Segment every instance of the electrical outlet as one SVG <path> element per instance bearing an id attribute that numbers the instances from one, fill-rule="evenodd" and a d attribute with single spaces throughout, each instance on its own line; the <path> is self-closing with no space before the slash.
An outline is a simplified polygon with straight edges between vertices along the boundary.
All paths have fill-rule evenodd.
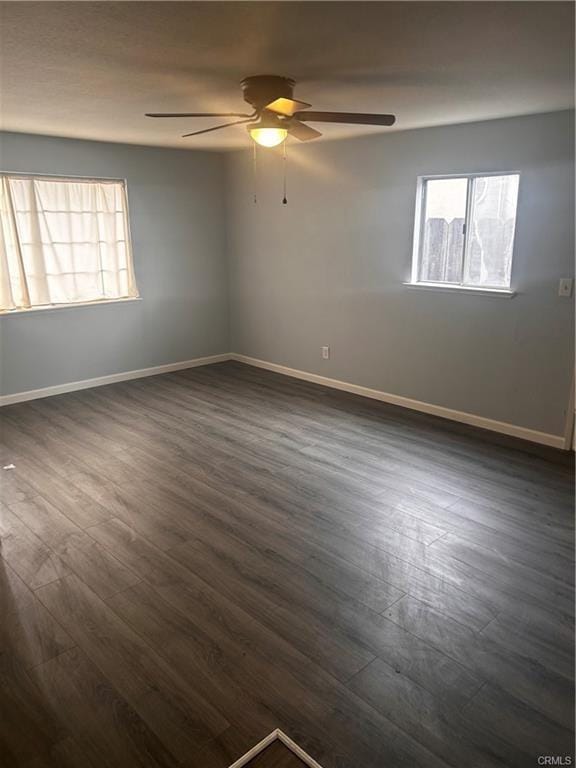
<path id="1" fill-rule="evenodd" d="M 559 281 L 558 295 L 564 297 L 569 297 L 572 295 L 573 279 L 571 278 L 564 278 Z"/>
<path id="2" fill-rule="evenodd" d="M 330 347 L 328 346 L 322 346 L 321 350 L 322 358 L 325 359 L 329 359 L 330 357 Z"/>

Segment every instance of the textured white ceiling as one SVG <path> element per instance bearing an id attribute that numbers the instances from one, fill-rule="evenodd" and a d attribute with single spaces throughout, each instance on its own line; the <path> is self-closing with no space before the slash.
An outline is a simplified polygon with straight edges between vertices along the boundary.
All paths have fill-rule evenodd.
<path id="1" fill-rule="evenodd" d="M 245 111 L 238 82 L 249 74 L 289 75 L 297 80 L 296 97 L 313 103 L 314 109 L 389 112 L 398 115 L 394 130 L 561 109 L 573 106 L 573 65 L 574 5 L 570 2 L 3 2 L 0 46 L 2 127 L 6 130 L 161 146 L 222 149 L 247 146 L 246 127 L 236 127 L 190 139 L 180 139 L 180 134 L 215 124 L 204 120 L 157 121 L 143 117 L 145 111 Z M 317 125 L 329 139 L 392 129 Z"/>

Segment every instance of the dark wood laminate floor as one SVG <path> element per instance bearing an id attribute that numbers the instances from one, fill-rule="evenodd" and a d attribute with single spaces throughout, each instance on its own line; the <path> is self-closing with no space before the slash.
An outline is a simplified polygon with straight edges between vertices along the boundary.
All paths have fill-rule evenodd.
<path id="1" fill-rule="evenodd" d="M 1 412 L 1 462 L 17 468 L 2 471 L 0 602 L 0 765 L 4 768 L 128 768 L 137 767 L 224 768 L 278 726 L 327 768 L 536 767 L 539 755 L 573 756 L 573 472 L 569 457 L 237 364 L 227 363 L 5 407 Z"/>

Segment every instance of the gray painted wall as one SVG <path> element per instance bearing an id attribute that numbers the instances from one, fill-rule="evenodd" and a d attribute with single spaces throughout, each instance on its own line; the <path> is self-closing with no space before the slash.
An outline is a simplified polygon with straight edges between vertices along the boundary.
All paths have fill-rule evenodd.
<path id="1" fill-rule="evenodd" d="M 0 392 L 6 394 L 224 352 L 229 350 L 393 393 L 555 434 L 562 434 L 573 369 L 573 300 L 557 297 L 557 279 L 573 275 L 573 113 L 558 113 L 368 137 L 344 142 L 289 146 L 289 205 L 281 206 L 281 154 L 260 151 L 257 206 L 253 204 L 250 153 L 219 154 L 138 147 L 13 134 L 1 135 L 2 170 L 127 178 L 136 273 L 142 302 L 43 311 L 0 318 L 2 357 Z M 409 277 L 416 182 L 418 174 L 519 169 L 521 180 L 513 279 L 518 294 L 513 300 L 408 290 L 401 283 Z M 323 362 L 319 351 L 322 344 L 331 345 L 332 359 Z"/>
<path id="2" fill-rule="evenodd" d="M 289 149 L 289 205 L 281 205 L 281 155 L 259 152 L 258 204 L 254 206 L 250 153 L 234 153 L 228 160 L 228 239 L 232 348 L 242 354 L 557 435 L 563 434 L 573 370 L 573 300 L 557 297 L 558 279 L 574 275 L 573 114 L 566 112 L 381 135 L 347 141 L 294 146 Z M 510 300 L 481 296 L 419 291 L 403 287 L 410 273 L 416 182 L 417 175 L 518 169 L 521 174 L 513 279 L 518 295 Z M 332 358 L 323 362 L 319 347 L 331 346 Z"/>
<path id="3" fill-rule="evenodd" d="M 229 351 L 228 328 L 228 304 L 225 256 L 224 183 L 224 157 L 214 153 L 160 149 L 4 133 L 0 143 L 2 171 L 127 178 L 136 277 L 142 301 L 32 312 L 0 318 L 2 351 L 0 393 L 11 393 L 195 358 Z"/>

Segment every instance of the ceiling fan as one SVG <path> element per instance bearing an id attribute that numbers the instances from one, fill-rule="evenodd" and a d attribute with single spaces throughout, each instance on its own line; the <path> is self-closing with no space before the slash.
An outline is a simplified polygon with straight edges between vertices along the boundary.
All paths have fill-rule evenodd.
<path id="1" fill-rule="evenodd" d="M 310 110 L 311 104 L 293 99 L 295 81 L 289 78 L 271 75 L 258 75 L 245 78 L 241 83 L 244 100 L 253 107 L 253 113 L 147 113 L 146 116 L 155 118 L 212 117 L 242 118 L 237 120 L 186 134 L 182 137 L 194 136 L 241 124 L 247 124 L 249 134 L 255 142 L 263 146 L 270 147 L 280 144 L 290 135 L 301 141 L 308 141 L 322 136 L 321 132 L 305 123 L 317 122 L 388 126 L 394 124 L 396 116 L 389 114 L 378 114 L 314 111 Z"/>

